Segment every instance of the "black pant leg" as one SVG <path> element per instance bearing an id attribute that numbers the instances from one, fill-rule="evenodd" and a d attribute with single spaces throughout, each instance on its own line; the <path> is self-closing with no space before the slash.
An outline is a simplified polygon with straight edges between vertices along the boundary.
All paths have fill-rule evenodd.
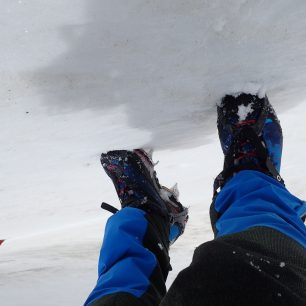
<path id="1" fill-rule="evenodd" d="M 196 306 L 200 305 L 211 306 L 223 306 L 227 305 L 242 306 L 253 306 L 257 305 L 264 306 L 306 306 L 306 253 L 304 248 L 293 240 L 275 230 L 265 227 L 258 227 L 246 231 L 216 239 L 199 246 L 195 251 L 191 265 L 179 274 L 161 304 L 163 306 Z"/>

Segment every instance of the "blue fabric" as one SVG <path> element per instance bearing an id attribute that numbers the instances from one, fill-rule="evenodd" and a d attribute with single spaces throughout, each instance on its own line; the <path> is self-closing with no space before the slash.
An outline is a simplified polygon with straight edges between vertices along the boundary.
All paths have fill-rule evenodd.
<path id="1" fill-rule="evenodd" d="M 216 223 L 217 233 L 217 237 L 240 232 L 256 226 L 265 226 L 275 229 L 296 241 L 306 248 L 306 228 L 301 218 L 306 212 L 306 203 L 294 196 L 281 184 L 271 177 L 257 171 L 246 170 L 240 172 L 228 181 L 217 197 L 215 203 L 215 210 L 222 214 Z"/>
<path id="2" fill-rule="evenodd" d="M 169 237 L 170 245 L 174 243 L 181 234 L 181 231 L 178 225 L 176 224 L 174 224 L 170 226 L 170 230 Z"/>
<path id="3" fill-rule="evenodd" d="M 150 285 L 149 279 L 154 269 L 157 265 L 156 256 L 142 245 L 148 226 L 148 222 L 145 217 L 145 212 L 139 209 L 127 207 L 119 211 L 108 220 L 105 230 L 104 239 L 100 254 L 98 269 L 98 273 L 99 277 L 96 286 L 86 301 L 84 305 L 88 305 L 95 300 L 109 294 L 120 292 L 124 292 L 129 293 L 137 297 L 143 295 Z"/>
<path id="4" fill-rule="evenodd" d="M 263 137 L 266 147 L 268 151 L 268 154 L 273 163 L 273 164 L 278 172 L 280 172 L 281 163 L 282 151 L 282 145 L 283 141 L 282 132 L 280 127 L 279 122 L 273 120 L 269 118 L 267 119 L 266 119 L 264 127 L 262 133 L 263 133 Z"/>

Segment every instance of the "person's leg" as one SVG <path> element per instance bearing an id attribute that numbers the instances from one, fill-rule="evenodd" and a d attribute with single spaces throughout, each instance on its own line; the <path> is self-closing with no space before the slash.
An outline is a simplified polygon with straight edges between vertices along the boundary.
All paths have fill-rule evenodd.
<path id="1" fill-rule="evenodd" d="M 226 184 L 218 196 L 212 209 L 217 209 L 219 218 L 215 219 L 217 214 L 213 213 L 213 225 L 217 230 L 215 240 L 203 244 L 196 249 L 191 265 L 180 273 L 174 282 L 161 305 L 176 306 L 211 305 L 215 306 L 232 305 L 238 306 L 251 305 L 305 305 L 306 297 L 306 236 L 305 227 L 300 217 L 302 210 L 306 208 L 302 201 L 293 196 L 280 184 L 270 177 L 257 171 L 242 171 Z"/>
<path id="2" fill-rule="evenodd" d="M 227 141 L 221 144 L 226 154 L 224 172 L 215 180 L 222 190 L 214 199 L 211 211 L 212 223 L 217 239 L 206 243 L 197 248 L 191 266 L 180 273 L 160 305 L 189 305 L 304 305 L 306 276 L 305 269 L 305 237 L 300 219 L 305 207 L 304 203 L 291 195 L 281 184 L 282 180 L 278 174 L 280 162 L 281 143 L 276 143 L 274 138 L 282 134 L 278 131 L 273 131 L 277 125 L 273 119 L 260 116 L 258 122 L 268 123 L 262 131 L 256 127 L 248 128 L 255 122 L 254 118 L 238 123 L 246 127 L 236 138 L 225 130 L 221 133 Z M 98 282 L 86 305 L 158 305 L 160 297 L 164 294 L 164 272 L 156 273 L 157 278 L 151 278 L 153 271 L 168 271 L 169 262 L 164 266 L 155 251 L 148 246 L 150 253 L 147 257 L 143 252 L 146 243 L 135 244 L 133 239 L 135 235 L 153 237 L 161 239 L 163 231 L 139 230 L 145 227 L 137 227 L 137 233 L 126 229 L 113 240 L 111 234 L 105 234 L 105 241 L 109 238 L 114 244 L 127 234 L 129 243 L 114 257 L 114 261 L 110 261 L 113 245 L 108 253 L 104 246 L 110 244 L 105 242 L 102 248 L 100 260 L 101 274 Z M 124 265 L 115 267 L 128 256 L 134 264 L 133 256 L 147 259 L 148 269 L 138 263 L 132 269 L 140 272 L 137 279 L 146 280 L 137 286 L 130 277 L 125 284 L 118 280 L 127 277 Z M 153 209 L 158 205 L 159 199 L 155 197 L 149 201 Z M 125 183 L 119 180 L 115 184 L 119 197 L 122 190 L 117 188 Z M 114 228 L 115 230 L 126 222 L 127 218 L 122 218 Z M 254 132 L 261 132 L 260 141 L 256 141 Z M 139 252 L 134 252 L 128 247 L 131 243 Z M 254 105 L 254 113 L 261 109 Z M 152 222 L 154 228 L 161 222 Z M 241 171 L 254 168 L 258 171 Z M 264 142 L 265 146 L 261 147 L 260 142 Z M 157 260 L 154 266 L 154 254 Z M 275 190 L 274 197 L 270 191 Z M 104 263 L 111 262 L 110 266 Z M 272 157 L 272 161 L 266 158 Z M 278 197 L 279 192 L 283 195 Z M 235 146 L 231 145 L 231 140 Z M 113 278 L 116 282 L 112 283 Z"/>
<path id="3" fill-rule="evenodd" d="M 174 242 L 183 232 L 188 216 L 188 210 L 178 202 L 178 192 L 174 189 L 170 190 L 160 185 L 156 177 L 153 164 L 149 155 L 142 150 L 123 151 L 111 151 L 106 154 L 102 154 L 101 161 L 104 168 L 113 181 L 122 206 L 121 210 L 117 212 L 108 220 L 105 230 L 103 243 L 100 254 L 98 270 L 98 282 L 86 301 L 85 305 L 98 306 L 121 306 L 138 305 L 153 306 L 158 305 L 166 292 L 165 283 L 170 267 L 170 260 L 168 254 L 169 244 Z"/>
<path id="4" fill-rule="evenodd" d="M 306 248 L 306 233 L 304 224 L 302 218 L 306 213 L 306 203 L 289 193 L 285 186 L 274 179 L 258 171 L 244 170 L 235 175 L 224 187 L 216 199 L 214 204 L 211 208 L 211 217 L 214 227 L 216 236 L 219 237 L 240 232 L 255 227 L 267 227 L 272 228 L 282 233 L 291 238 Z"/>
<path id="5" fill-rule="evenodd" d="M 118 212 L 108 220 L 105 230 L 104 239 L 100 254 L 98 270 L 99 277 L 95 288 L 86 301 L 85 305 L 158 305 L 161 299 L 166 294 L 165 282 L 169 269 L 168 245 L 169 225 L 159 216 L 153 213 L 149 214 L 140 209 L 127 207 Z"/>
<path id="6" fill-rule="evenodd" d="M 211 209 L 211 219 L 216 238 L 212 241 L 203 244 L 196 249 L 191 265 L 179 274 L 161 304 L 171 306 L 211 305 L 215 306 L 232 305 L 306 305 L 306 233 L 302 218 L 306 211 L 305 203 L 292 195 L 287 191 L 279 174 L 282 144 L 282 134 L 278 120 L 268 100 L 249 95 L 227 96 L 218 110 L 218 124 L 220 140 L 225 156 L 224 169 L 215 181 L 215 195 Z M 220 193 L 216 192 L 217 188 L 221 188 Z M 251 113 L 246 115 L 245 110 Z"/>

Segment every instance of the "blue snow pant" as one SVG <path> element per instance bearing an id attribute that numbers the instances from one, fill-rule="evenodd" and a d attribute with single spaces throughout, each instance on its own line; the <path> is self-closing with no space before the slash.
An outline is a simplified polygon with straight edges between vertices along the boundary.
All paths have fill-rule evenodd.
<path id="1" fill-rule="evenodd" d="M 135 208 L 124 208 L 109 219 L 106 226 L 103 244 L 101 250 L 98 271 L 99 276 L 97 284 L 85 303 L 92 306 L 127 306 L 134 305 L 151 306 L 155 305 L 180 306 L 207 305 L 217 306 L 228 305 L 242 306 L 262 305 L 293 305 L 306 305 L 306 230 L 302 218 L 306 212 L 306 203 L 289 193 L 285 187 L 272 178 L 258 171 L 245 170 L 240 172 L 228 181 L 211 205 L 211 219 L 216 238 L 199 246 L 195 251 L 191 265 L 179 273 L 167 294 L 165 284 L 170 267 L 168 253 L 167 236 L 169 229 L 167 222 L 160 217 Z"/>

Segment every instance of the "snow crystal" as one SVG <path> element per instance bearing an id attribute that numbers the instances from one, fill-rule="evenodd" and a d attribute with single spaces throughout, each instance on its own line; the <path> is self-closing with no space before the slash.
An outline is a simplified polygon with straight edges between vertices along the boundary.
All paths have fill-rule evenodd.
<path id="1" fill-rule="evenodd" d="M 280 265 L 281 268 L 285 267 L 285 262 L 281 262 Z"/>
<path id="2" fill-rule="evenodd" d="M 169 201 L 169 192 L 164 189 L 160 189 L 160 194 L 161 198 L 165 201 Z"/>
<path id="3" fill-rule="evenodd" d="M 178 201 L 179 195 L 179 191 L 177 186 L 177 182 L 172 188 L 168 189 L 164 187 L 165 188 L 160 189 L 160 194 L 161 198 L 165 201 L 169 201 L 169 198 L 173 195 Z"/>
<path id="4" fill-rule="evenodd" d="M 260 261 L 264 262 L 268 264 L 270 264 L 270 261 L 268 260 L 266 260 L 262 258 L 260 258 Z"/>
<path id="5" fill-rule="evenodd" d="M 260 266 L 259 265 L 255 265 L 253 261 L 250 261 L 250 265 L 260 272 L 262 271 Z"/>
<path id="6" fill-rule="evenodd" d="M 250 104 L 246 105 L 248 106 L 243 105 L 239 105 L 238 108 L 238 112 L 237 114 L 240 122 L 245 120 L 250 112 L 252 112 L 253 107 L 252 109 L 253 104 L 252 103 Z"/>

